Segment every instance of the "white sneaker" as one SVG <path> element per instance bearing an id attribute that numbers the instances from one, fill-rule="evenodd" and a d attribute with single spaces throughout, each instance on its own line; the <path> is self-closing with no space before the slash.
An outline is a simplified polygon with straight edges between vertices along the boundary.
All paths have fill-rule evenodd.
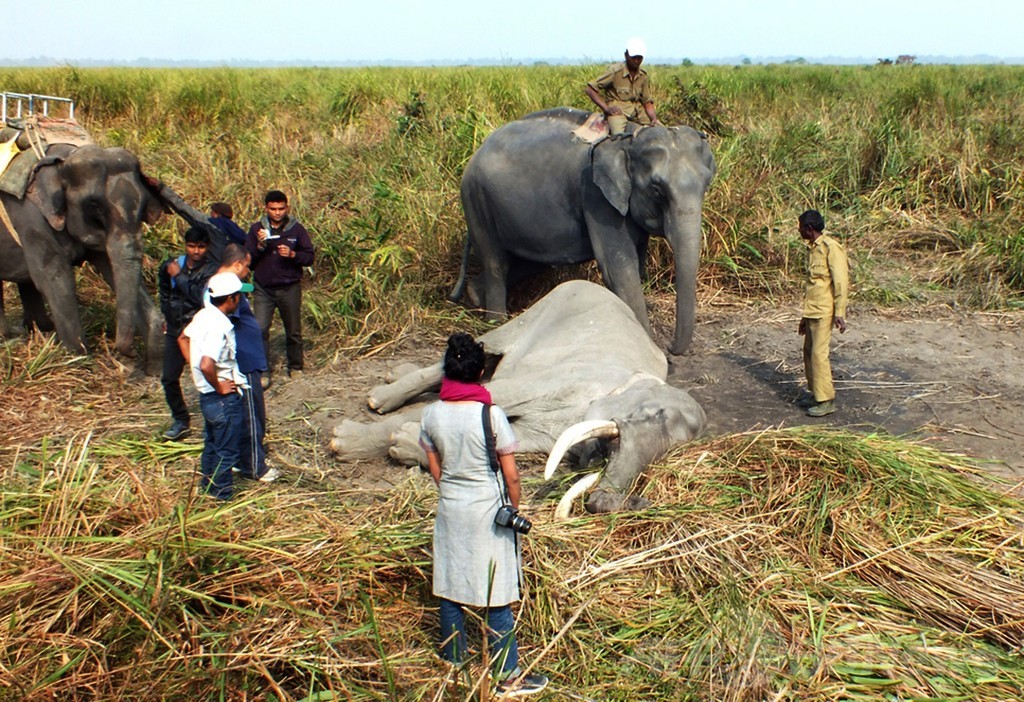
<path id="1" fill-rule="evenodd" d="M 274 467 L 269 467 L 265 473 L 257 479 L 261 482 L 269 483 L 274 481 L 280 477 L 282 473 L 278 468 Z"/>
<path id="2" fill-rule="evenodd" d="M 498 695 L 504 698 L 514 698 L 523 697 L 539 693 L 544 690 L 548 683 L 548 678 L 542 675 L 532 673 L 510 680 L 504 681 L 498 684 L 495 691 Z"/>

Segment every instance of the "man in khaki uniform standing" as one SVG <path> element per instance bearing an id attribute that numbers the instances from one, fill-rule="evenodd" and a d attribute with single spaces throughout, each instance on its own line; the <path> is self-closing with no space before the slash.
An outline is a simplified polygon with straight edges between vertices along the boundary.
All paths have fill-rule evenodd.
<path id="1" fill-rule="evenodd" d="M 647 74 L 641 67 L 646 49 L 644 41 L 638 38 L 631 38 L 626 42 L 625 61 L 614 65 L 604 74 L 586 85 L 585 91 L 593 103 L 604 113 L 611 135 L 619 135 L 624 133 L 627 121 L 631 121 L 646 125 L 654 125 L 658 123 Z"/>
<path id="2" fill-rule="evenodd" d="M 843 334 L 846 330 L 846 311 L 849 289 L 848 263 L 846 253 L 839 242 L 823 233 L 825 226 L 823 217 L 817 210 L 808 210 L 799 216 L 799 233 L 808 246 L 808 277 L 805 289 L 803 308 L 798 333 L 804 337 L 803 357 L 808 389 L 812 393 L 814 402 L 806 412 L 809 417 L 822 417 L 835 411 L 835 395 L 829 357 L 831 330 L 833 325 Z"/>

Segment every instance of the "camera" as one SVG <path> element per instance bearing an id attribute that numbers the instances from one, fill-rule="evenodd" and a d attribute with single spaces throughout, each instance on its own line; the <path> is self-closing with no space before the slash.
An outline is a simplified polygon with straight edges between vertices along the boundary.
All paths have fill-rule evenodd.
<path id="1" fill-rule="evenodd" d="M 518 533 L 527 534 L 532 527 L 532 523 L 527 519 L 519 514 L 517 510 L 508 505 L 502 505 L 497 512 L 494 521 L 496 525 L 507 527 Z"/>

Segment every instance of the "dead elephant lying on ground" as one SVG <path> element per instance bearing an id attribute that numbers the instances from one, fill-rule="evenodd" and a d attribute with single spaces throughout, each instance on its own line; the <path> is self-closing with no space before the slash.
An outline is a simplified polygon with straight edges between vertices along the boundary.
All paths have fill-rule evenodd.
<path id="1" fill-rule="evenodd" d="M 598 441 L 610 455 L 598 487 L 588 498 L 587 509 L 594 513 L 646 507 L 646 499 L 628 494 L 641 471 L 675 445 L 690 440 L 705 427 L 705 412 L 687 392 L 666 384 L 668 362 L 626 304 L 605 288 L 585 281 L 574 281 L 562 284 L 515 319 L 481 336 L 493 371 L 485 381 L 495 403 L 502 407 L 511 421 L 522 453 L 551 453 L 558 443 L 561 454 L 551 454 L 549 475 L 568 447 L 583 440 Z M 426 461 L 418 442 L 420 409 L 414 408 L 371 424 L 347 421 L 335 428 L 331 447 L 340 457 L 354 459 L 388 455 L 408 465 Z M 441 363 L 406 374 L 372 390 L 367 403 L 379 413 L 389 413 L 441 385 L 442 369 Z M 567 499 L 559 511 L 568 512 Z"/>

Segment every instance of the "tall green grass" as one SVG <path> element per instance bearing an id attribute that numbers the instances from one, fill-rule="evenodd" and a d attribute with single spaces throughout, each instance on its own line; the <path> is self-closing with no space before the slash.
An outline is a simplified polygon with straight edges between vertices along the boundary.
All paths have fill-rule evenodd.
<path id="1" fill-rule="evenodd" d="M 219 199 L 234 203 L 242 221 L 256 218 L 264 191 L 279 186 L 293 196 L 294 210 L 312 231 L 320 254 L 306 309 L 316 327 L 333 334 L 363 338 L 394 333 L 411 307 L 439 310 L 457 274 L 464 228 L 459 195 L 460 176 L 468 159 L 491 130 L 526 113 L 560 104 L 590 109 L 581 87 L 599 65 L 477 68 L 243 69 L 0 69 L 0 87 L 71 96 L 78 101 L 78 116 L 102 144 L 123 145 L 139 154 L 146 168 L 200 207 Z M 951 255 L 972 254 L 974 262 L 939 284 L 961 292 L 966 303 L 996 306 L 1017 300 L 1024 289 L 1024 176 L 1024 68 L 1007 66 L 884 66 L 850 67 L 774 65 L 725 67 L 651 66 L 662 121 L 694 125 L 708 133 L 720 168 L 706 202 L 704 283 L 732 287 L 742 294 L 776 296 L 794 288 L 803 262 L 795 247 L 795 216 L 808 206 L 824 210 L 830 227 L 852 249 L 897 256 L 923 231 L 944 231 Z M 166 220 L 152 231 L 147 245 L 154 260 L 179 247 L 182 223 Z M 662 287 L 672 281 L 667 246 L 653 249 L 652 286 Z M 884 290 L 866 264 L 856 271 L 868 299 Z"/>

